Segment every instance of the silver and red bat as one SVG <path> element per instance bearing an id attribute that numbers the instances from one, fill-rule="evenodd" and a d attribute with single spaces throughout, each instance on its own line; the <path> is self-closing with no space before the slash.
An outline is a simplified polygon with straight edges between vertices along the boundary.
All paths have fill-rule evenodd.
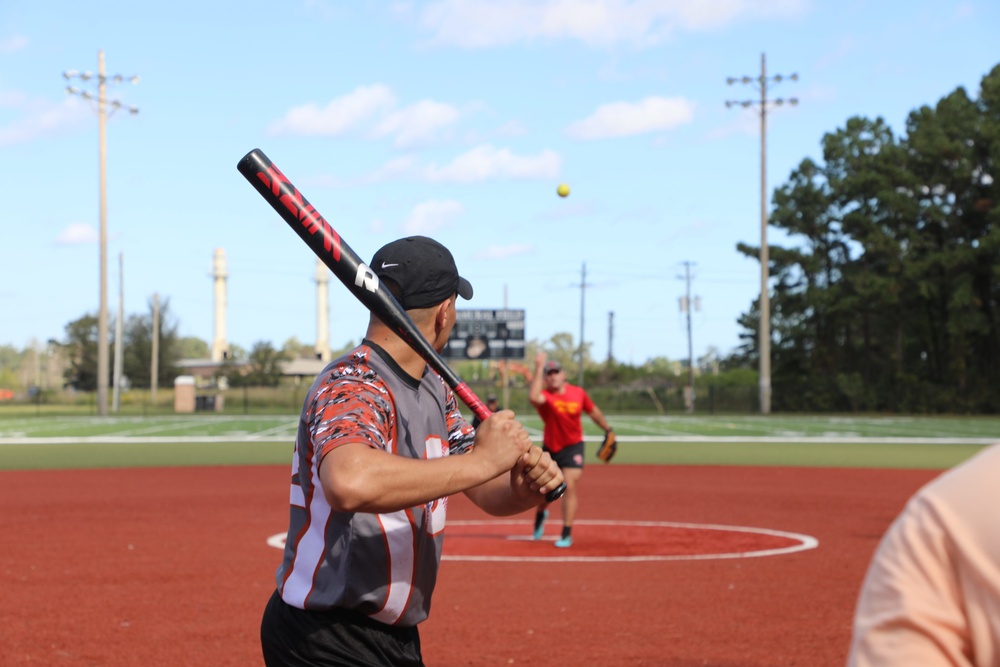
<path id="1" fill-rule="evenodd" d="M 239 171 L 298 235 L 315 254 L 362 304 L 395 332 L 437 372 L 460 399 L 483 421 L 493 414 L 471 389 L 447 364 L 421 333 L 394 296 L 382 284 L 373 272 L 275 165 L 258 149 L 254 149 L 241 159 L 237 166 Z M 562 497 L 566 487 L 564 483 L 547 494 L 546 500 L 550 502 Z"/>

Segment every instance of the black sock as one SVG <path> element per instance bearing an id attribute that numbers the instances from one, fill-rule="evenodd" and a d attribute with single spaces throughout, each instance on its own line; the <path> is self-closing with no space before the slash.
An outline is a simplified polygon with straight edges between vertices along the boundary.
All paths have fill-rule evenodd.
<path id="1" fill-rule="evenodd" d="M 543 523 L 545 518 L 544 511 L 540 511 L 536 513 L 534 528 L 537 530 Z"/>
<path id="2" fill-rule="evenodd" d="M 572 527 L 568 526 L 563 526 L 562 533 L 561 537 L 564 538 L 570 537 L 571 533 Z"/>

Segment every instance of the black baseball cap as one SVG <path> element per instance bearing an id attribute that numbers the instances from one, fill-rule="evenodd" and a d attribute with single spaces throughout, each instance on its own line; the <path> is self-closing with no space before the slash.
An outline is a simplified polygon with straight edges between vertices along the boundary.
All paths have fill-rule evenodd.
<path id="1" fill-rule="evenodd" d="M 551 360 L 546 362 L 544 366 L 544 370 L 545 374 L 553 372 L 563 371 L 562 366 L 557 360 Z"/>
<path id="2" fill-rule="evenodd" d="M 459 275 L 453 256 L 447 248 L 433 239 L 423 236 L 412 236 L 391 242 L 377 251 L 373 257 L 369 268 L 379 277 L 389 279 L 396 283 L 400 289 L 398 300 L 405 310 L 434 306 L 457 293 L 467 300 L 473 297 L 473 289 L 470 283 Z"/>

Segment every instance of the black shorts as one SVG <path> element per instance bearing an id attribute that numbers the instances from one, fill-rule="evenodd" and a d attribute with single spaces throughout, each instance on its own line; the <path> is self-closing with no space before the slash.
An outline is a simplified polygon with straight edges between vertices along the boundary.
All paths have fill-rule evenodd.
<path id="1" fill-rule="evenodd" d="M 260 631 L 263 656 L 266 667 L 352 666 L 375 667 L 423 667 L 418 631 L 416 627 L 397 627 L 383 624 L 357 612 L 341 609 L 318 611 L 303 610 L 285 603 L 276 590 L 267 603 L 263 616 Z"/>
<path id="2" fill-rule="evenodd" d="M 582 442 L 576 444 L 567 446 L 562 449 L 557 453 L 552 453 L 547 447 L 543 445 L 543 450 L 549 452 L 552 458 L 561 469 L 572 468 L 577 468 L 582 469 L 584 466 L 584 443 Z"/>

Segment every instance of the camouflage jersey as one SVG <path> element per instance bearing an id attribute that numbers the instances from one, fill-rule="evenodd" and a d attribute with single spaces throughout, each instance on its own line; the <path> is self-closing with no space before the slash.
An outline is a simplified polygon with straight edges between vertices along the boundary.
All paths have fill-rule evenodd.
<path id="1" fill-rule="evenodd" d="M 447 498 L 395 512 L 382 514 L 339 512 L 329 506 L 319 478 L 320 462 L 325 455 L 340 445 L 359 442 L 394 455 L 424 459 L 464 453 L 471 448 L 475 432 L 460 414 L 454 394 L 439 375 L 428 368 L 419 381 L 407 375 L 387 353 L 367 339 L 351 352 L 331 362 L 315 380 L 306 398 L 299 424 L 292 467 L 289 526 L 282 563 L 276 573 L 278 591 L 285 602 L 295 607 L 312 610 L 350 608 L 386 624 L 412 627 L 427 618 L 441 556 Z"/>

